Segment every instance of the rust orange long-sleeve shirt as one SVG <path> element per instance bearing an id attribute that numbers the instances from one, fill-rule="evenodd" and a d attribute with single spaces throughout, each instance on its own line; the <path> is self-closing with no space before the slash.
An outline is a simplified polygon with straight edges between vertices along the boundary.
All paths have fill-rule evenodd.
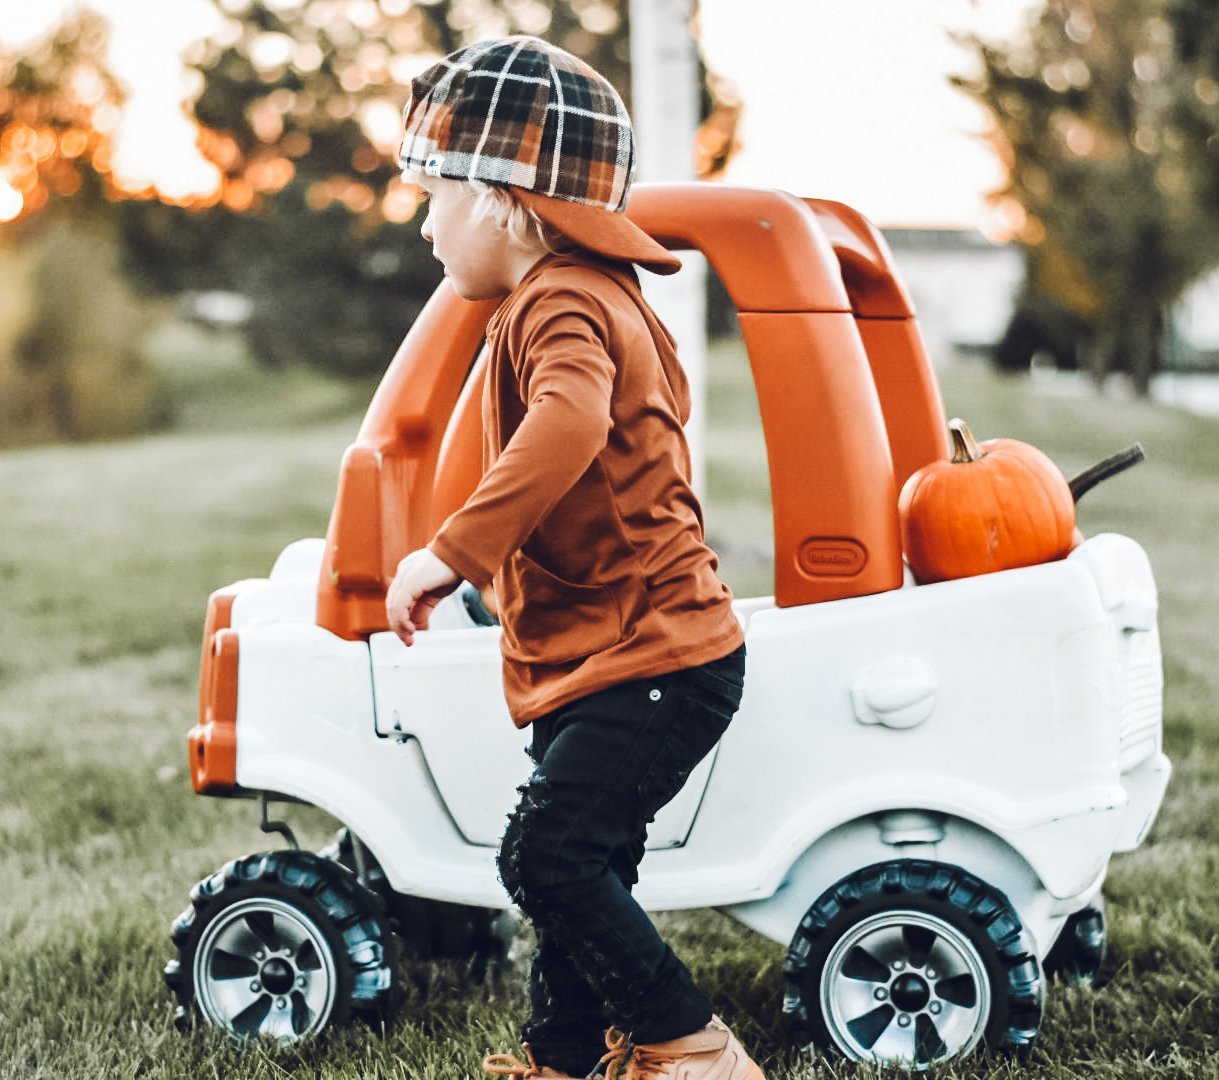
<path id="1" fill-rule="evenodd" d="M 682 428 L 690 413 L 689 389 L 671 337 L 643 299 L 633 268 L 582 253 L 565 253 L 541 258 L 500 307 L 487 328 L 489 363 L 483 403 L 483 478 L 463 507 L 448 518 L 428 545 L 434 553 L 476 586 L 493 579 L 503 628 L 504 685 L 511 716 L 519 727 L 570 701 L 626 680 L 656 675 L 718 659 L 738 646 L 744 636 L 731 608 L 731 592 L 717 577 L 717 557 L 704 541 L 701 510 L 690 485 L 690 456 Z"/>

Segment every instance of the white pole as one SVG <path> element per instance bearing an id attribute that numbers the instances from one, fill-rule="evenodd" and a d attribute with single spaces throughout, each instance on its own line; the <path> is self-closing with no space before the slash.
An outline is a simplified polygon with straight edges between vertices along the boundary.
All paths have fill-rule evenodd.
<path id="1" fill-rule="evenodd" d="M 632 104 L 639 164 L 637 180 L 693 180 L 694 140 L 698 125 L 699 91 L 695 41 L 692 35 L 693 0 L 630 0 L 630 25 Z M 669 278 L 642 272 L 645 296 L 677 339 L 679 355 L 691 386 L 692 412 L 686 431 L 691 450 L 694 488 L 701 498 L 706 491 L 705 438 L 706 360 L 705 307 L 706 262 L 696 252 L 683 252 L 683 271 Z"/>

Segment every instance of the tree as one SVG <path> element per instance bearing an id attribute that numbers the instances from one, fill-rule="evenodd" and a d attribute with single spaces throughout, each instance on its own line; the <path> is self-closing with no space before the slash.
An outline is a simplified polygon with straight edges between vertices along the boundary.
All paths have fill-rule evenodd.
<path id="1" fill-rule="evenodd" d="M 112 131 L 116 125 L 124 94 L 105 64 L 107 24 L 89 12 L 75 12 L 39 44 L 20 54 L 0 54 L 0 220 L 0 279 L 5 283 L 0 308 L 0 443 L 118 435 L 146 429 L 166 419 L 166 402 L 139 345 L 155 311 L 136 297 L 118 273 L 118 234 L 109 197 L 117 192 L 111 173 Z"/>
<path id="2" fill-rule="evenodd" d="M 100 17 L 84 10 L 70 14 L 48 38 L 24 53 L 0 53 L 0 192 L 6 195 L 0 207 L 0 222 L 19 222 L 31 219 L 54 199 L 77 198 L 76 208 L 84 212 L 95 210 L 104 192 L 113 191 L 109 164 L 113 149 L 111 134 L 117 123 L 125 95 L 106 65 L 107 26 Z"/>
<path id="3" fill-rule="evenodd" d="M 397 179 L 396 154 L 401 133 L 401 111 L 410 76 L 439 56 L 491 34 L 539 34 L 583 57 L 605 74 L 630 103 L 627 0 L 434 0 L 213 0 L 225 15 L 218 32 L 189 56 L 202 77 L 202 89 L 192 108 L 200 127 L 200 147 L 224 177 L 219 197 L 199 213 L 163 206 L 129 207 L 125 217 L 133 266 L 149 286 L 163 291 L 218 286 L 244 292 L 256 302 L 249 330 L 256 354 L 271 362 L 305 361 L 350 374 L 378 370 L 383 366 L 441 273 L 413 222 L 417 192 Z M 710 121 L 699 137 L 698 156 L 708 174 L 722 167 L 733 148 L 738 105 L 727 99 L 721 84 L 708 81 L 704 102 Z"/>
<path id="4" fill-rule="evenodd" d="M 1009 176 L 1002 196 L 1019 205 L 1024 221 L 1017 238 L 1028 250 L 1029 276 L 1015 321 L 1026 325 L 1056 321 L 1074 334 L 1085 363 L 1099 381 L 1110 371 L 1128 371 L 1141 394 L 1160 365 L 1163 313 L 1199 275 L 1219 262 L 1219 250 L 1211 239 L 1219 219 L 1219 182 L 1215 174 L 1219 59 L 1211 5 L 1203 0 L 1049 0 L 1018 40 L 1005 48 L 970 38 L 981 60 L 982 75 L 956 82 L 990 109 Z"/>
<path id="5" fill-rule="evenodd" d="M 0 220 L 17 219 L 0 236 L 2 242 L 35 237 L 57 213 L 68 216 L 76 227 L 101 229 L 118 220 L 127 278 L 157 297 L 194 289 L 226 289 L 244 294 L 255 303 L 247 329 L 255 356 L 272 363 L 308 362 L 334 371 L 358 374 L 380 370 L 441 274 L 413 221 L 417 192 L 397 179 L 396 154 L 406 87 L 412 74 L 438 56 L 487 35 L 519 32 L 542 35 L 588 60 L 630 97 L 627 0 L 213 0 L 221 19 L 218 30 L 189 56 L 200 77 L 192 109 L 201 151 L 219 170 L 217 190 L 186 199 L 171 199 L 154 189 L 124 191 L 110 174 L 111 134 L 122 106 L 122 90 L 103 65 L 105 23 L 88 13 L 73 15 L 26 57 L 0 57 Z M 709 77 L 704 84 L 704 126 L 693 151 L 704 176 L 720 171 L 734 150 L 739 106 L 724 83 Z M 50 322 L 25 342 L 27 368 L 50 362 L 59 341 Z M 142 326 L 125 302 L 134 338 Z M 103 234 L 92 239 L 103 247 L 112 241 Z"/>

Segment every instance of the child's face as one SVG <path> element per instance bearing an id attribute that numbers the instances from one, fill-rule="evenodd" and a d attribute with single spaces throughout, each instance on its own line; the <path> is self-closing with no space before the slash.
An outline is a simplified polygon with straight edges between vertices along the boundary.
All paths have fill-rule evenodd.
<path id="1" fill-rule="evenodd" d="M 468 300 L 489 299 L 505 295 L 516 285 L 510 274 L 516 260 L 508 234 L 487 218 L 476 222 L 471 220 L 473 192 L 469 184 L 445 178 L 424 177 L 419 183 L 428 196 L 427 215 L 421 227 L 421 236 L 432 244 L 434 257 L 444 265 L 446 274 L 458 294 Z"/>

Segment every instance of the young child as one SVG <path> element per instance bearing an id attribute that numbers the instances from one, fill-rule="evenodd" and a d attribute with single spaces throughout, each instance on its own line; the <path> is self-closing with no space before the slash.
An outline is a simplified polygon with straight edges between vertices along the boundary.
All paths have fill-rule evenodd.
<path id="1" fill-rule="evenodd" d="M 401 158 L 404 175 L 425 189 L 430 203 L 422 230 L 456 292 L 469 299 L 505 298 L 487 328 L 489 362 L 484 400 L 484 475 L 466 504 L 449 518 L 426 546 L 404 557 L 386 598 L 390 625 L 408 646 L 436 603 L 464 578 L 480 588 L 492 580 L 501 619 L 505 694 L 515 724 L 532 726 L 531 756 L 536 766 L 506 827 L 498 862 L 503 885 L 537 930 L 528 1019 L 521 1033 L 528 1061 L 501 1054 L 486 1059 L 488 1072 L 522 1078 L 585 1076 L 601 1062 L 611 1078 L 761 1080 L 762 1076 L 631 895 L 649 824 L 716 743 L 738 707 L 743 688 L 744 638 L 705 538 L 682 429 L 691 401 L 671 338 L 642 297 L 632 263 L 666 274 L 681 264 L 623 216 L 635 162 L 630 120 L 614 88 L 581 60 L 536 38 L 515 37 L 472 45 L 447 57 L 413 80 Z"/>

